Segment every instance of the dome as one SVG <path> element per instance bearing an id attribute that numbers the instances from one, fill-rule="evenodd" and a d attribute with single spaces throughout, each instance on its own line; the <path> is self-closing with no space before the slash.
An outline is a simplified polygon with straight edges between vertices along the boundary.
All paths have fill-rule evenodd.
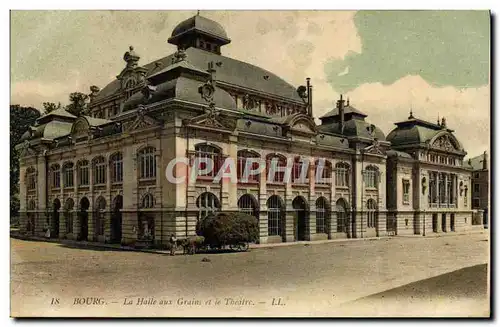
<path id="1" fill-rule="evenodd" d="M 370 138 L 376 138 L 381 141 L 385 141 L 386 139 L 384 134 L 381 129 L 370 123 L 363 120 L 352 119 L 345 122 L 344 125 L 343 135 L 348 136 L 352 136 Z M 318 128 L 320 131 L 338 134 L 342 134 L 340 130 L 340 122 L 332 122 L 334 123 L 319 125 Z M 373 129 L 373 133 L 369 132 Z"/>
<path id="2" fill-rule="evenodd" d="M 193 33 L 199 33 L 207 35 L 219 40 L 222 44 L 226 44 L 230 43 L 230 39 L 228 37 L 226 32 L 222 26 L 218 23 L 212 20 L 205 17 L 199 15 L 195 15 L 195 16 L 183 21 L 176 26 L 173 31 L 168 41 L 170 43 L 176 44 L 176 41 L 181 37 L 188 34 Z"/>

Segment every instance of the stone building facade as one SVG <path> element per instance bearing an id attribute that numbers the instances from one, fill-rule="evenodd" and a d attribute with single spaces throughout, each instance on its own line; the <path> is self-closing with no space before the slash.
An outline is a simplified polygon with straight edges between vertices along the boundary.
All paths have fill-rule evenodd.
<path id="1" fill-rule="evenodd" d="M 334 108 L 320 119 L 321 125 L 315 124 L 312 112 L 312 87 L 308 78 L 304 86 L 296 88 L 270 72 L 250 64 L 221 55 L 221 48 L 231 41 L 220 24 L 197 14 L 177 26 L 168 41 L 178 47 L 175 53 L 143 66 L 139 65 L 140 55 L 131 47 L 124 55 L 125 66 L 116 79 L 101 90 L 95 86 L 91 87 L 89 110 L 78 118 L 61 109 L 39 118 L 18 147 L 22 152 L 20 167 L 21 230 L 29 234 L 40 235 L 48 227 L 55 237 L 102 242 L 130 244 L 141 242 L 167 243 L 171 234 L 183 237 L 194 234 L 197 221 L 212 211 L 243 211 L 258 217 L 261 243 L 384 236 L 389 232 L 421 234 L 432 231 L 435 213 L 447 217 L 436 221 L 436 232 L 465 229 L 470 222 L 470 171 L 460 166 L 465 152 L 450 130 L 445 127 L 413 119 L 399 124 L 387 139 L 381 130 L 366 120 L 368 116 L 340 97 Z M 429 131 L 425 138 L 411 143 L 399 143 L 398 134 L 409 124 Z M 212 158 L 216 169 L 191 181 L 192 161 L 198 158 Z M 452 184 L 441 202 L 428 194 L 433 176 L 443 176 L 445 185 Z M 215 175 L 227 157 L 236 161 L 235 180 L 224 178 L 214 183 Z M 243 164 L 250 159 L 263 161 L 265 170 L 248 180 L 242 179 Z M 267 174 L 273 164 L 291 167 L 291 179 L 278 173 L 272 181 Z M 172 171 L 183 183 L 172 183 L 165 176 L 174 158 L 186 158 L 188 164 L 177 164 Z M 434 154 L 444 154 L 449 163 L 443 164 L 432 159 Z M 298 178 L 303 168 L 307 173 L 308 180 Z M 319 171 L 323 178 L 320 182 L 314 177 Z"/>
<path id="2" fill-rule="evenodd" d="M 482 211 L 482 224 L 488 224 L 489 198 L 489 163 L 488 156 L 486 150 L 485 152 L 481 155 L 468 159 L 464 164 L 467 168 L 472 170 L 472 197 L 471 195 L 473 209 Z"/>

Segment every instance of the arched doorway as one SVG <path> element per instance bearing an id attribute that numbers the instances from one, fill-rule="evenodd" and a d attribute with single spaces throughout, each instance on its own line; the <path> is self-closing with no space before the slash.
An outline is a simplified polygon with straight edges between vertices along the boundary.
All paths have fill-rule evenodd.
<path id="1" fill-rule="evenodd" d="M 51 231 L 52 231 L 51 235 L 56 238 L 59 237 L 59 221 L 60 223 L 59 209 L 61 208 L 61 204 L 60 200 L 56 198 L 53 202 L 53 212 L 51 224 Z"/>
<path id="2" fill-rule="evenodd" d="M 336 223 L 337 227 L 337 233 L 342 233 L 346 235 L 347 236 L 349 232 L 348 223 L 347 209 L 347 205 L 346 201 L 342 198 L 341 198 L 336 201 L 336 207 L 337 219 Z"/>
<path id="3" fill-rule="evenodd" d="M 100 196 L 96 201 L 95 205 L 94 218 L 94 234 L 97 240 L 104 237 L 105 231 L 106 200 L 105 201 L 104 197 Z"/>
<path id="4" fill-rule="evenodd" d="M 369 237 L 376 236 L 376 231 L 378 216 L 377 208 L 377 204 L 375 200 L 370 198 L 367 202 L 366 207 L 367 211 L 366 226 L 366 237 Z"/>
<path id="5" fill-rule="evenodd" d="M 121 243 L 122 235 L 122 214 L 121 209 L 123 209 L 123 198 L 121 195 L 117 195 L 113 202 L 113 210 L 111 218 L 111 235 L 110 239 L 111 243 Z"/>
<path id="6" fill-rule="evenodd" d="M 210 192 L 204 192 L 197 198 L 196 203 L 197 206 L 199 210 L 198 216 L 198 220 L 202 220 L 203 219 L 211 213 L 215 212 L 220 211 L 221 207 L 220 201 L 219 200 L 216 195 Z"/>
<path id="7" fill-rule="evenodd" d="M 326 198 L 324 197 L 319 197 L 316 201 L 316 234 L 326 234 L 330 236 L 329 225 L 330 227 L 330 207 Z"/>
<path id="8" fill-rule="evenodd" d="M 296 216 L 294 225 L 296 226 L 295 231 L 295 236 L 297 241 L 301 241 L 306 240 L 307 236 L 308 218 L 309 214 L 308 205 L 304 198 L 301 196 L 297 196 L 292 202 L 292 206 L 295 212 L 295 216 Z"/>
<path id="9" fill-rule="evenodd" d="M 73 234 L 73 213 L 74 203 L 73 199 L 69 198 L 68 198 L 65 203 L 64 209 L 64 213 L 66 225 L 66 234 Z"/>
<path id="10" fill-rule="evenodd" d="M 284 211 L 284 207 L 283 202 L 280 197 L 281 196 L 276 195 L 272 195 L 267 201 L 267 205 L 268 213 L 267 212 L 268 220 L 268 236 L 281 236 L 283 241 L 285 241 L 285 235 L 284 230 L 282 227 Z"/>
<path id="11" fill-rule="evenodd" d="M 88 239 L 88 211 L 90 204 L 89 200 L 85 197 L 83 197 L 80 201 L 80 209 L 78 214 L 80 227 L 79 235 L 78 239 L 80 240 L 87 241 Z"/>
<path id="12" fill-rule="evenodd" d="M 246 213 L 255 217 L 259 220 L 259 216 L 258 203 L 254 196 L 250 194 L 243 194 L 238 201 L 238 207 L 240 211 Z"/>

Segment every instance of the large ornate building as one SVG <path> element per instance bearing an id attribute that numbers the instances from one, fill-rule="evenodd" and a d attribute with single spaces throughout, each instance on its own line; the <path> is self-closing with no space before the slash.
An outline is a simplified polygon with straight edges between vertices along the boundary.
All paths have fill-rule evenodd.
<path id="1" fill-rule="evenodd" d="M 61 109 L 41 117 L 23 137 L 20 167 L 21 229 L 36 236 L 48 227 L 56 237 L 91 241 L 130 244 L 143 240 L 166 244 L 171 233 L 181 237 L 194 234 L 197 221 L 212 211 L 243 211 L 258 217 L 261 243 L 381 236 L 406 233 L 417 234 L 465 229 L 470 225 L 470 171 L 461 165 L 465 151 L 445 123 L 433 124 L 412 117 L 401 123 L 386 137 L 380 129 L 366 120 L 368 116 L 341 98 L 333 109 L 321 118 L 321 125 L 314 124 L 311 86 L 308 78 L 305 86 L 294 87 L 272 73 L 256 66 L 221 55 L 223 46 L 231 42 L 221 25 L 198 14 L 176 26 L 168 42 L 179 48 L 175 53 L 143 66 L 139 65 L 140 56 L 131 46 L 124 56 L 125 66 L 116 79 L 102 89 L 91 87 L 89 111 L 78 118 Z M 237 161 L 237 184 L 226 178 L 214 183 L 216 171 L 179 183 L 171 183 L 164 174 L 173 158 L 212 158 L 217 166 L 227 156 Z M 262 158 L 268 165 L 275 160 L 282 168 L 292 161 L 292 176 L 287 180 L 282 173 L 270 182 L 265 171 L 245 181 L 241 179 L 243 164 L 247 158 Z M 187 165 L 176 165 L 175 176 L 188 176 L 191 168 Z M 305 158 L 308 162 L 308 182 L 298 178 Z M 325 162 L 321 182 L 314 179 L 318 162 Z"/>

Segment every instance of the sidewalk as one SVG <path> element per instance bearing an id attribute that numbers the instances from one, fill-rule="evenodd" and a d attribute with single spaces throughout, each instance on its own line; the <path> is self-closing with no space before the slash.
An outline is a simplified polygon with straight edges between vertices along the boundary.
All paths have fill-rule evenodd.
<path id="1" fill-rule="evenodd" d="M 85 248 L 85 247 L 92 248 L 105 248 L 113 250 L 131 251 L 157 254 L 170 255 L 170 250 L 150 249 L 143 249 L 116 244 L 110 244 L 97 242 L 79 241 L 64 239 L 58 239 L 54 238 L 48 239 L 43 237 L 23 235 L 11 230 L 11 238 L 13 238 L 30 241 L 39 241 L 55 243 Z M 381 240 L 395 238 L 422 238 L 425 236 L 418 235 L 398 235 L 396 236 L 370 237 L 366 238 L 328 239 L 330 240 L 306 241 L 301 241 L 281 243 L 257 244 L 250 244 L 250 249 L 255 249 L 302 245 L 311 245 L 331 243 L 340 243 Z M 426 235 L 425 238 L 433 238 L 453 236 L 460 236 L 474 234 L 489 234 L 487 230 L 470 230 L 472 231 L 460 232 L 453 232 L 433 233 Z M 177 251 L 176 254 L 182 254 L 182 251 Z"/>

